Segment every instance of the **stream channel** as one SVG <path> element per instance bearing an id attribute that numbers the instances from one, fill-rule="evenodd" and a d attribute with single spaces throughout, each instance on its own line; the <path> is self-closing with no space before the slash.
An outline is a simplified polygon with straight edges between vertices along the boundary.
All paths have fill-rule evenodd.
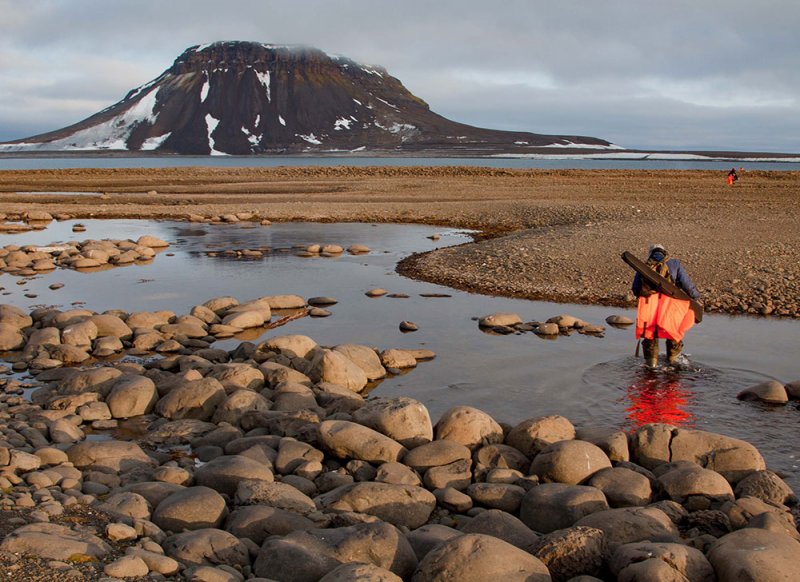
<path id="1" fill-rule="evenodd" d="M 149 233 L 171 243 L 150 262 L 90 273 L 61 269 L 24 279 L 5 275 L 0 278 L 0 301 L 30 310 L 36 306 L 83 307 L 99 312 L 109 309 L 136 311 L 172 310 L 181 315 L 212 297 L 230 295 L 242 302 L 266 295 L 332 296 L 338 300 L 329 318 L 301 318 L 275 329 L 213 344 L 229 350 L 245 339 L 257 343 L 270 335 L 305 334 L 322 344 L 357 343 L 381 348 L 427 348 L 438 356 L 403 374 L 384 379 L 371 394 L 382 396 L 409 396 L 426 404 L 434 421 L 453 405 L 472 405 L 509 424 L 550 413 L 564 415 L 577 426 L 613 426 L 630 430 L 645 422 L 663 422 L 725 434 L 748 441 L 762 452 L 769 468 L 781 474 L 795 491 L 800 491 L 800 410 L 796 401 L 782 407 L 736 400 L 736 394 L 743 388 L 772 378 L 785 383 L 800 379 L 799 346 L 800 321 L 709 314 L 686 335 L 686 350 L 690 363 L 687 370 L 648 372 L 634 355 L 634 330 L 609 327 L 604 320 L 613 313 L 635 317 L 633 309 L 540 302 L 478 295 L 404 278 L 394 271 L 398 261 L 412 253 L 470 241 L 469 232 L 420 225 L 283 223 L 255 227 L 249 224 L 213 225 L 169 221 L 81 220 L 88 230 L 73 234 L 74 221 L 52 222 L 46 230 L 0 235 L 0 245 L 44 245 L 71 240 L 132 238 Z M 505 335 L 483 333 L 476 318 L 496 312 L 516 312 L 526 321 L 541 321 L 565 313 L 607 328 L 603 337 L 574 333 L 547 340 L 532 333 Z M 309 258 L 297 256 L 297 246 L 315 243 L 364 244 L 371 248 L 370 254 Z M 246 259 L 207 255 L 209 251 L 270 247 L 264 258 Z M 408 298 L 367 297 L 364 292 L 377 286 Z M 403 334 L 398 327 L 403 319 L 417 323 L 419 331 Z M 48 288 L 54 282 L 65 284 L 60 290 Z"/>

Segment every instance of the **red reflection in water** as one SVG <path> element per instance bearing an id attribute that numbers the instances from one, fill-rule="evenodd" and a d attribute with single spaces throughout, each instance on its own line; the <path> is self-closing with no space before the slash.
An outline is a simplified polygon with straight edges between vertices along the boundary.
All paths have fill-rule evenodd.
<path id="1" fill-rule="evenodd" d="M 627 389 L 627 397 L 630 405 L 626 408 L 627 417 L 634 430 L 646 423 L 665 423 L 677 426 L 691 427 L 694 423 L 694 415 L 687 410 L 687 405 L 693 396 L 691 392 L 682 384 L 678 376 L 671 374 L 665 376 L 648 371 L 646 376 L 638 380 Z"/>

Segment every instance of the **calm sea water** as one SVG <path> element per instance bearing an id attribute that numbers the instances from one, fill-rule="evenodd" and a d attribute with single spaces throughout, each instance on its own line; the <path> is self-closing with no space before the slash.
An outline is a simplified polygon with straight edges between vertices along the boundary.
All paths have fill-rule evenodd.
<path id="1" fill-rule="evenodd" d="M 502 336 L 483 333 L 475 318 L 499 311 L 517 312 L 524 320 L 543 320 L 565 312 L 602 326 L 607 316 L 617 313 L 633 316 L 632 310 L 520 300 L 471 294 L 398 276 L 394 265 L 407 254 L 469 241 L 468 233 L 426 226 L 404 225 L 285 223 L 264 227 L 128 220 L 86 222 L 87 232 L 73 235 L 70 221 L 52 223 L 48 230 L 0 236 L 0 244 L 46 244 L 74 239 L 133 238 L 150 233 L 172 243 L 150 263 L 89 273 L 61 270 L 27 279 L 0 274 L 0 301 L 29 309 L 39 305 L 54 305 L 67 310 L 75 301 L 95 311 L 118 308 L 128 311 L 168 309 L 180 314 L 213 297 L 230 294 L 243 301 L 266 295 L 292 293 L 306 297 L 327 295 L 339 299 L 330 318 L 296 320 L 283 327 L 215 344 L 228 350 L 244 339 L 257 342 L 268 336 L 295 333 L 312 336 L 319 344 L 359 343 L 380 348 L 427 348 L 438 355 L 407 373 L 381 382 L 372 393 L 387 396 L 407 395 L 426 403 L 434 420 L 453 405 L 473 405 L 509 423 L 547 414 L 562 414 L 579 426 L 613 426 L 630 429 L 644 422 L 661 421 L 718 432 L 753 442 L 763 453 L 770 467 L 783 473 L 795 489 L 800 491 L 800 470 L 796 445 L 800 440 L 800 412 L 796 403 L 778 407 L 740 402 L 734 397 L 741 388 L 772 378 L 787 382 L 800 379 L 797 357 L 800 321 L 709 315 L 686 336 L 690 367 L 680 372 L 647 372 L 633 355 L 635 344 L 632 330 L 608 327 L 604 338 L 575 334 L 550 340 L 531 334 Z M 346 246 L 359 242 L 373 249 L 368 255 L 305 259 L 296 255 L 294 245 L 331 242 Z M 209 250 L 271 247 L 264 259 L 240 260 L 206 256 Z M 409 298 L 368 298 L 364 292 L 377 286 Z M 420 331 L 403 334 L 398 327 L 403 319 L 417 323 Z M 61 290 L 48 289 L 54 281 L 65 284 Z M 442 235 L 439 242 L 426 238 L 434 233 Z M 446 294 L 450 297 L 429 297 L 425 294 Z"/>
<path id="2" fill-rule="evenodd" d="M 93 168 L 153 168 L 176 167 L 275 167 L 286 166 L 294 167 L 309 166 L 474 166 L 498 168 L 581 169 L 631 169 L 664 170 L 728 170 L 733 166 L 749 170 L 800 171 L 800 162 L 751 162 L 735 160 L 713 161 L 647 159 L 634 160 L 614 159 L 560 159 L 474 158 L 448 158 L 428 157 L 424 158 L 358 157 L 328 157 L 282 156 L 263 157 L 241 156 L 83 157 L 10 157 L 0 155 L 0 170 L 34 169 Z"/>

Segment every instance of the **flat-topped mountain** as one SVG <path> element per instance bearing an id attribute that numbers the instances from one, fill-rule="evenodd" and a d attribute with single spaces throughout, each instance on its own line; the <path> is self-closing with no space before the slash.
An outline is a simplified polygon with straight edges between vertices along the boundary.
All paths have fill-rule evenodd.
<path id="1" fill-rule="evenodd" d="M 606 141 L 592 137 L 553 135 L 483 129 L 451 121 L 431 111 L 428 105 L 380 67 L 364 65 L 311 48 L 244 42 L 219 42 L 187 49 L 171 67 L 154 80 L 129 92 L 121 101 L 76 124 L 54 131 L 0 146 L 0 151 L 106 150 L 143 151 L 198 155 L 217 154 L 322 153 L 363 151 L 388 152 L 442 151 L 480 154 L 535 151 L 542 147 L 609 149 L 620 149 Z"/>

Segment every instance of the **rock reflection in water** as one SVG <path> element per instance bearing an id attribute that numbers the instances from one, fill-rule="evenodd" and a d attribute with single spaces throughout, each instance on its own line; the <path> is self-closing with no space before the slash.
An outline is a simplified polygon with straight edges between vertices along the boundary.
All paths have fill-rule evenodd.
<path id="1" fill-rule="evenodd" d="M 689 409 L 689 405 L 695 396 L 680 371 L 671 370 L 663 371 L 653 371 L 643 368 L 634 382 L 628 386 L 626 393 L 628 401 L 626 412 L 628 428 L 633 430 L 647 423 L 665 423 L 680 427 L 693 427 L 695 419 L 693 414 Z"/>

